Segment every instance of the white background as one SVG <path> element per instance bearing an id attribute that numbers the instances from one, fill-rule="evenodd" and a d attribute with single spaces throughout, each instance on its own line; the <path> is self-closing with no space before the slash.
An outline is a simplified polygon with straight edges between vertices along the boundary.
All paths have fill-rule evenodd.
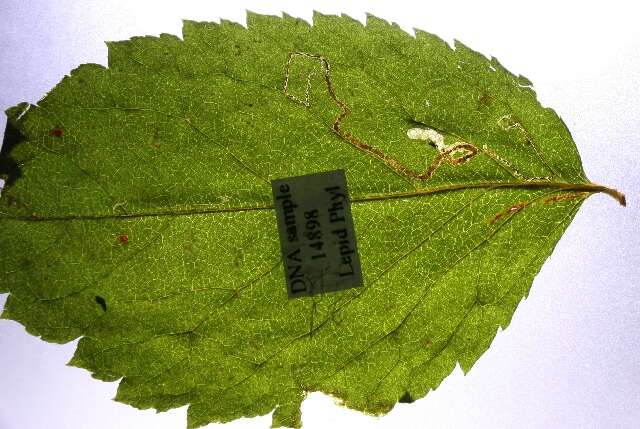
<path id="1" fill-rule="evenodd" d="M 595 195 L 586 201 L 534 283 L 530 297 L 521 303 L 508 329 L 498 334 L 492 346 L 465 377 L 458 367 L 435 392 L 412 404 L 399 404 L 386 417 L 374 418 L 340 407 L 325 395 L 314 393 L 303 404 L 304 428 L 511 428 L 638 427 L 640 420 L 640 243 L 639 227 L 640 43 L 639 11 L 629 2 L 484 2 L 377 2 L 267 2 L 235 1 L 221 3 L 186 1 L 42 1 L 2 0 L 0 7 L 0 108 L 5 109 L 22 101 L 37 102 L 62 76 L 83 62 L 107 63 L 105 41 L 166 32 L 180 35 L 182 18 L 213 21 L 221 17 L 245 23 L 245 9 L 277 15 L 282 10 L 310 21 L 313 8 L 325 13 L 344 13 L 364 21 L 366 11 L 399 24 L 409 32 L 413 26 L 436 34 L 451 42 L 454 37 L 483 54 L 496 56 L 508 69 L 531 79 L 543 105 L 553 107 L 568 125 L 576 142 L 590 180 L 627 192 L 628 208 L 623 208 L 606 195 Z M 74 352 L 76 341 L 63 346 L 45 343 L 27 334 L 18 323 L 4 320 L 0 322 L 0 429 L 81 428 L 185 428 L 186 407 L 157 415 L 153 410 L 141 411 L 111 400 L 118 384 L 93 380 L 85 370 L 64 366 Z M 270 424 L 270 416 L 233 421 L 224 427 L 267 428 Z M 0 308 L 7 297 L 0 295 Z"/>

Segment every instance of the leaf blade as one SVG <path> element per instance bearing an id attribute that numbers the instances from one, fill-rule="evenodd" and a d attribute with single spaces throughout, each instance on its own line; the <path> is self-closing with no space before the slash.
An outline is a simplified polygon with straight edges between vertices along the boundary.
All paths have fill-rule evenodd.
<path id="1" fill-rule="evenodd" d="M 455 61 L 466 59 L 476 74 L 487 61 L 458 44 L 454 52 L 430 35 L 415 39 L 372 17 L 364 27 L 346 18 L 315 16 L 313 28 L 286 19 L 249 16 L 249 30 L 229 23 L 211 26 L 185 23 L 185 42 L 169 35 L 110 44 L 109 68 L 83 66 L 15 122 L 29 139 L 10 153 L 28 171 L 2 194 L 9 210 L 0 217 L 4 233 L 0 245 L 11 276 L 10 294 L 3 316 L 17 320 L 48 341 L 65 342 L 83 335 L 72 364 L 90 369 L 99 379 L 123 378 L 116 399 L 141 407 L 168 408 L 190 403 L 189 426 L 265 413 L 278 405 L 274 420 L 299 425 L 299 404 L 306 390 L 317 388 L 344 398 L 347 405 L 370 412 L 385 412 L 406 394 L 415 399 L 438 385 L 458 360 L 466 371 L 490 343 L 497 327 L 506 324 L 533 277 L 586 194 L 605 190 L 586 181 L 575 146 L 567 148 L 561 122 L 538 105 L 531 89 L 513 87 L 519 103 L 538 108 L 537 121 L 555 123 L 549 145 L 564 147 L 548 161 L 575 184 L 559 180 L 525 180 L 525 175 L 549 174 L 537 150 L 524 144 L 493 157 L 486 151 L 459 167 L 445 162 L 425 181 L 393 169 L 390 158 L 416 172 L 437 150 L 406 138 L 407 129 L 417 126 L 440 130 L 448 142 L 484 140 L 503 131 L 503 145 L 515 142 L 508 130 L 541 138 L 550 132 L 542 125 L 532 128 L 496 112 L 483 113 L 482 91 L 467 99 L 477 83 L 464 81 L 467 71 L 445 89 L 393 83 L 384 77 L 398 74 L 399 56 L 387 61 L 367 61 L 366 49 L 344 56 L 339 47 L 347 43 L 379 49 L 384 58 L 407 48 L 402 60 L 420 71 L 418 41 L 447 54 L 438 64 L 455 74 Z M 267 178 L 346 166 L 354 199 L 354 213 L 368 285 L 361 300 L 359 291 L 328 297 L 325 301 L 282 302 L 283 281 L 277 269 L 277 244 Z M 509 273 L 517 288 L 503 308 L 476 309 L 459 280 L 480 277 L 476 254 L 507 231 L 513 234 L 504 240 L 518 242 L 525 273 Z M 283 68 L 289 52 L 319 52 L 303 71 L 317 70 L 308 109 L 286 98 L 282 90 Z M 415 88 L 440 98 L 461 99 L 434 113 L 426 110 Z M 214 39 L 215 54 L 196 60 L 193 34 Z M 416 388 L 411 385 L 416 376 L 405 367 L 418 363 L 420 357 L 430 362 Z M 545 247 L 513 229 L 518 221 L 530 232 L 534 220 Z M 331 59 L 331 81 L 338 96 L 332 95 L 319 56 Z M 383 357 L 364 359 L 372 348 L 396 341 Z M 350 135 L 377 148 L 388 158 L 378 157 L 349 140 Z M 340 102 L 348 104 L 351 113 L 336 132 Z M 415 334 L 425 327 L 424 321 L 439 337 L 416 339 Z M 474 342 L 455 334 L 475 329 L 483 332 Z M 276 21 L 292 28 L 288 38 L 273 30 Z M 382 80 L 393 88 L 382 95 L 372 93 Z M 439 353 L 414 347 L 419 341 L 443 349 Z M 386 106 L 389 92 L 402 98 L 393 109 Z M 398 45 L 393 49 L 378 46 L 391 34 Z M 54 202 L 42 178 L 58 185 Z M 478 123 L 490 123 L 494 130 L 476 134 Z M 507 244 L 499 242 L 493 256 L 499 260 Z M 522 81 L 505 72 L 500 84 Z M 528 255 L 527 249 L 545 248 L 542 256 Z M 377 309 L 390 318 L 365 317 Z M 431 230 L 428 242 L 415 233 Z M 442 308 L 457 317 L 442 319 Z M 449 215 L 463 209 L 466 218 Z M 34 291 L 24 285 L 44 285 Z M 315 365 L 295 365 L 317 359 Z M 392 247 L 398 236 L 403 246 Z M 497 293 L 486 285 L 484 294 Z M 216 379 L 216 385 L 198 382 Z M 220 61 L 237 56 L 243 60 Z M 281 156 L 277 163 L 269 153 Z"/>

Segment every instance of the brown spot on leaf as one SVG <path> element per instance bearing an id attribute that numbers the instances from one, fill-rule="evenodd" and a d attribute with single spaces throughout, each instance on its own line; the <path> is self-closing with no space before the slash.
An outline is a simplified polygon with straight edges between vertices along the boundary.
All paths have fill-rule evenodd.
<path id="1" fill-rule="evenodd" d="M 129 241 L 129 236 L 126 234 L 122 234 L 118 236 L 118 241 L 123 244 L 127 244 Z"/>
<path id="2" fill-rule="evenodd" d="M 579 198 L 586 198 L 590 194 L 587 192 L 577 192 L 575 193 L 569 193 L 561 194 L 548 198 L 544 200 L 544 204 L 551 204 L 562 201 L 567 201 Z"/>
<path id="3" fill-rule="evenodd" d="M 488 223 L 492 225 L 503 217 L 503 213 L 502 212 L 498 212 Z"/>
<path id="4" fill-rule="evenodd" d="M 63 129 L 59 128 L 60 127 L 55 127 L 50 131 L 50 135 L 58 138 L 62 137 L 63 133 Z"/>
<path id="5" fill-rule="evenodd" d="M 510 213 L 516 213 L 520 211 L 521 209 L 525 207 L 526 203 L 524 202 L 520 202 L 516 204 L 510 207 L 509 207 L 507 211 Z"/>
<path id="6" fill-rule="evenodd" d="M 512 215 L 519 212 L 521 210 L 527 205 L 527 202 L 519 202 L 509 207 L 503 211 L 496 213 L 493 218 L 489 221 L 489 224 L 493 225 L 494 224 L 499 220 L 508 215 Z"/>
<path id="7" fill-rule="evenodd" d="M 478 96 L 477 105 L 477 110 L 483 110 L 487 108 L 491 105 L 493 99 L 489 93 L 485 91 L 481 91 L 483 92 Z"/>

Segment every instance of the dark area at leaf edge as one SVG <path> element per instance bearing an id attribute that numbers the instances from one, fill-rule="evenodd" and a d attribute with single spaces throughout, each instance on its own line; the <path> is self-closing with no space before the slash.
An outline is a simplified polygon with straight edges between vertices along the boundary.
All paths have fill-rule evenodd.
<path id="1" fill-rule="evenodd" d="M 5 181 L 4 188 L 11 186 L 16 180 L 22 176 L 22 172 L 20 166 L 10 154 L 17 145 L 26 140 L 26 138 L 21 132 L 15 123 L 14 114 L 17 111 L 24 111 L 26 107 L 27 103 L 22 103 L 6 110 L 7 120 L 4 136 L 0 150 L 0 178 Z"/>

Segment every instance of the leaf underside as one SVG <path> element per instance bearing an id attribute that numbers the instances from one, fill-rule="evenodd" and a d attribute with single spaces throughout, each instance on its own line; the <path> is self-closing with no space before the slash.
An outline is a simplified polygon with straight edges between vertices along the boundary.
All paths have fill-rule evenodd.
<path id="1" fill-rule="evenodd" d="M 88 63 L 72 71 L 35 106 L 24 103 L 6 111 L 9 118 L 0 164 L 7 181 L 0 200 L 0 292 L 10 292 L 2 317 L 20 322 L 31 334 L 61 344 L 81 337 L 71 364 L 91 371 L 94 377 L 108 381 L 121 379 L 116 399 L 139 408 L 169 409 L 187 404 L 189 428 L 272 412 L 274 426 L 300 427 L 300 405 L 307 391 L 323 391 L 341 399 L 346 406 L 372 414 L 386 414 L 397 402 L 410 402 L 434 390 L 458 363 L 466 373 L 489 346 L 499 327 L 506 327 L 532 281 L 593 185 L 586 178 L 571 134 L 553 110 L 540 106 L 528 80 L 456 42 L 453 49 L 436 36 L 417 30 L 414 38 L 396 26 L 369 15 L 366 26 L 350 18 L 315 14 L 312 26 L 300 19 L 247 14 L 248 28 L 224 20 L 220 24 L 185 21 L 182 39 L 168 34 L 109 43 L 108 68 Z M 346 170 L 364 280 L 364 287 L 288 301 L 269 180 L 335 169 Z"/>

